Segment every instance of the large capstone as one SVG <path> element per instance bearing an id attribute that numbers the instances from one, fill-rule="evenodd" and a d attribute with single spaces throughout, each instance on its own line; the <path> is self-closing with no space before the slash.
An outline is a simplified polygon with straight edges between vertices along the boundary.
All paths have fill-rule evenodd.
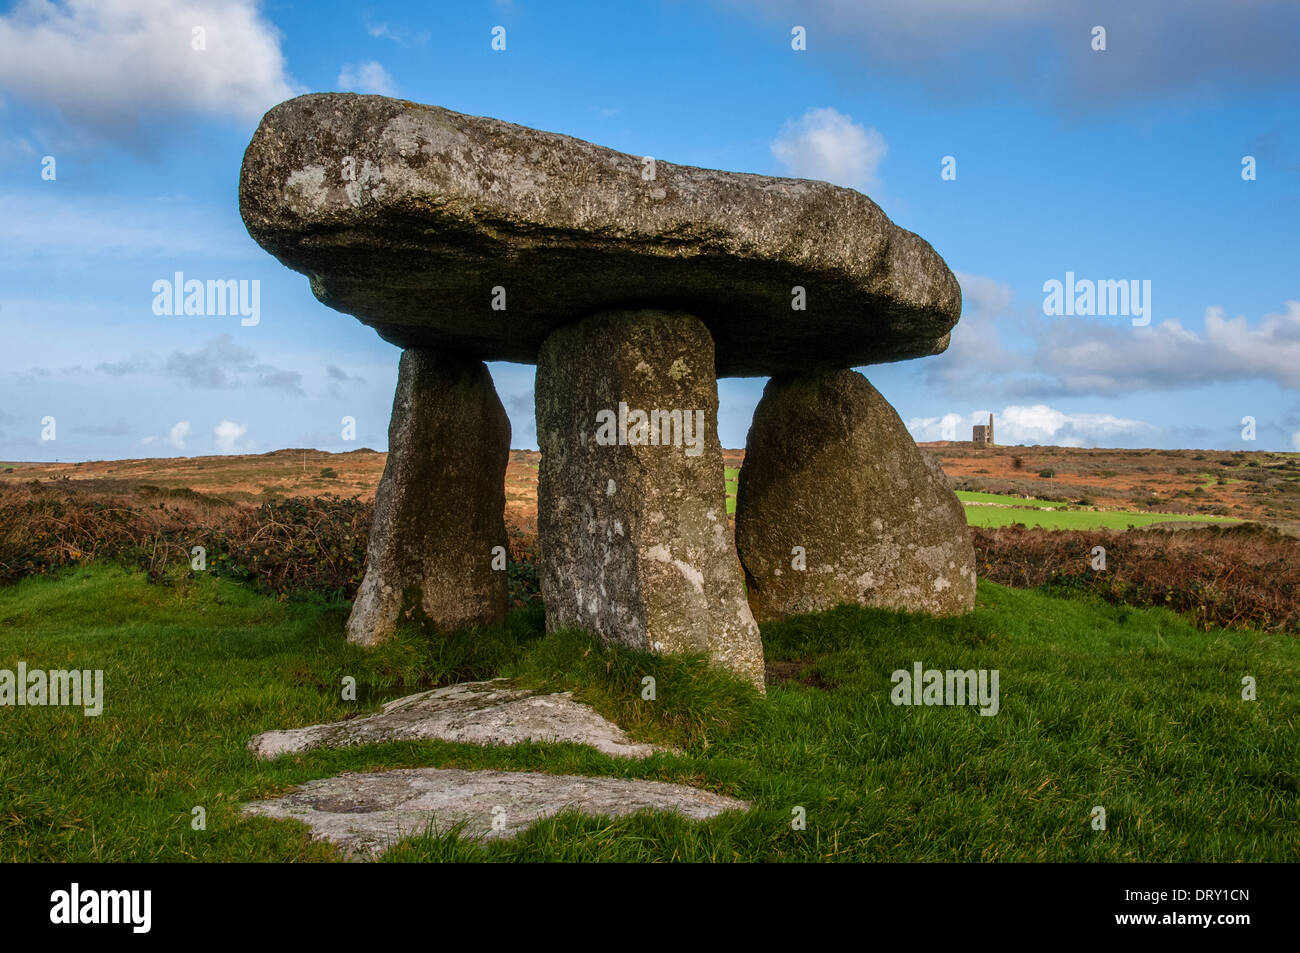
<path id="1" fill-rule="evenodd" d="M 948 615 L 973 609 L 976 585 L 975 560 L 963 510 L 937 463 L 920 451 L 893 408 L 859 372 L 843 370 L 772 378 L 753 416 L 737 492 L 736 545 L 745 570 L 750 605 L 759 621 L 830 608 L 845 603 Z"/>
<path id="2" fill-rule="evenodd" d="M 348 641 L 370 646 L 391 637 L 402 613 L 421 610 L 439 629 L 501 623 L 506 612 L 507 590 L 504 477 L 509 455 L 510 423 L 483 362 L 427 349 L 407 349 L 402 355 L 390 424 L 388 457 L 376 497 L 365 572 L 347 625 Z"/>
<path id="3" fill-rule="evenodd" d="M 602 309 L 673 308 L 699 315 L 713 335 L 719 376 L 759 376 L 818 367 L 851 367 L 943 352 L 962 308 L 959 284 L 938 254 L 919 236 L 896 226 L 866 195 L 823 182 L 717 171 L 622 153 L 566 136 L 376 95 L 310 94 L 280 104 L 265 115 L 245 154 L 240 181 L 240 208 L 250 234 L 284 264 L 309 276 L 314 294 L 330 307 L 354 315 L 397 345 L 453 349 L 488 360 L 535 362 L 542 343 L 556 329 Z"/>
<path id="4" fill-rule="evenodd" d="M 537 429 L 541 453 L 538 495 L 541 592 L 547 607 L 547 629 L 580 628 L 600 634 L 605 640 L 645 651 L 702 652 L 762 687 L 764 670 L 759 632 L 746 601 L 726 509 L 724 466 L 716 428 L 717 396 L 712 338 L 702 322 L 686 313 L 643 311 L 603 313 L 556 332 L 541 347 L 535 388 Z"/>

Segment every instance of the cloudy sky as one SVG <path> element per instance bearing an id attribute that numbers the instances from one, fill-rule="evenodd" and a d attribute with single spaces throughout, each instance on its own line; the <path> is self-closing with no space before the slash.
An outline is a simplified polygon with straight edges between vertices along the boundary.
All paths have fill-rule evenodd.
<path id="1" fill-rule="evenodd" d="M 721 169 L 824 179 L 869 193 L 897 223 L 926 237 L 961 277 L 965 311 L 945 355 L 864 370 L 921 440 L 968 435 L 971 422 L 995 412 L 1000 443 L 1300 450 L 1300 134 L 1295 121 L 1300 79 L 1300 3 L 1264 0 L 898 0 L 554 2 L 255 2 L 251 0 L 21 0 L 0 8 L 0 460 L 68 460 L 264 451 L 285 447 L 384 448 L 399 352 L 356 321 L 315 302 L 305 278 L 280 266 L 246 235 L 235 193 L 243 150 L 267 107 L 303 91 L 381 92 L 580 137 L 629 153 Z M 231 316 L 155 315 L 153 284 L 175 276 L 259 282 L 258 323 Z M 1150 282 L 1149 324 L 1125 315 L 1044 314 L 1045 282 L 1077 280 Z M 495 363 L 491 369 L 512 421 L 515 447 L 535 447 L 531 367 Z M 741 447 L 763 380 L 720 381 L 722 444 Z M 506 50 L 491 49 L 493 27 L 506 27 Z M 1242 440 L 1245 416 L 1256 419 L 1256 440 Z M 793 28 L 803 27 L 807 49 L 792 49 Z M 355 440 L 344 439 L 342 418 L 355 419 Z"/>

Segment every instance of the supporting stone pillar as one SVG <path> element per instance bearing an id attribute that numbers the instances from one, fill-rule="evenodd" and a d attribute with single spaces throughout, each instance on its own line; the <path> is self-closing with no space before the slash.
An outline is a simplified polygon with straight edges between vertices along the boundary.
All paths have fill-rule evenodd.
<path id="1" fill-rule="evenodd" d="M 594 631 L 606 640 L 642 650 L 704 653 L 763 688 L 764 669 L 760 634 L 747 604 L 726 510 L 724 469 L 716 426 L 717 406 L 714 343 L 704 323 L 687 314 L 656 311 L 610 311 L 555 331 L 540 348 L 535 391 L 538 439 L 541 451 L 538 514 L 542 590 L 549 630 L 571 627 Z"/>
<path id="2" fill-rule="evenodd" d="M 759 621 L 826 609 L 845 603 L 951 615 L 971 610 L 975 604 L 975 559 L 962 505 L 951 491 L 938 464 L 919 450 L 893 408 L 862 375 L 849 369 L 780 377 L 770 380 L 755 411 L 738 484 L 735 542 L 745 571 L 751 608 Z"/>
<path id="3" fill-rule="evenodd" d="M 389 455 L 377 493 L 364 575 L 347 626 L 349 642 L 372 646 L 392 636 L 401 612 L 417 603 L 441 630 L 503 622 L 508 588 L 505 568 L 504 479 L 509 456 L 510 423 L 482 361 L 435 350 L 410 348 L 402 353 L 389 431 Z"/>

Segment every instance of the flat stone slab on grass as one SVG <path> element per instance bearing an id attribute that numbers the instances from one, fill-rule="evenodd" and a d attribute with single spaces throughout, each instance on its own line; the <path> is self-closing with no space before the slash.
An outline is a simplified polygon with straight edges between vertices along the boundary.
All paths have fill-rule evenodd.
<path id="1" fill-rule="evenodd" d="M 588 745 L 613 757 L 643 758 L 668 749 L 632 741 L 620 727 L 566 693 L 545 694 L 511 687 L 508 680 L 497 679 L 449 686 L 389 701 L 378 714 L 335 723 L 261 733 L 249 741 L 248 747 L 257 757 L 267 759 L 320 747 L 338 747 L 391 741 L 436 739 L 484 745 L 510 745 L 526 742 L 569 742 Z"/>
<path id="2" fill-rule="evenodd" d="M 651 781 L 521 772 L 421 768 L 344 775 L 308 782 L 283 797 L 243 805 L 246 815 L 299 820 L 311 828 L 313 839 L 330 841 L 358 860 L 381 853 L 397 840 L 432 830 L 442 833 L 462 823 L 461 837 L 495 839 L 514 837 L 535 822 L 570 808 L 592 816 L 620 817 L 643 810 L 672 811 L 692 820 L 706 820 L 729 810 L 748 810 L 748 802 L 683 785 Z"/>

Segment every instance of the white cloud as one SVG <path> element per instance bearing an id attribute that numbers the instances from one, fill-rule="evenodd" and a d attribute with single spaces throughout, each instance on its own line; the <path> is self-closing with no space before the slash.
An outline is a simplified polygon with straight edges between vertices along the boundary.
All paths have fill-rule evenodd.
<path id="1" fill-rule="evenodd" d="M 248 426 L 229 421 L 223 420 L 214 428 L 214 442 L 217 449 L 223 452 L 237 451 L 239 442 L 247 432 Z"/>
<path id="2" fill-rule="evenodd" d="M 1006 310 L 1012 302 L 1014 295 L 1009 285 L 991 278 L 958 271 L 955 273 L 961 285 L 963 297 L 963 318 L 972 311 L 978 316 L 997 316 Z"/>
<path id="3" fill-rule="evenodd" d="M 1252 326 L 1243 314 L 1228 320 L 1220 306 L 1206 308 L 1204 333 L 1197 333 L 1174 318 L 1146 328 L 1057 318 L 1043 330 L 1034 365 L 1057 379 L 1057 392 L 1123 392 L 1180 388 L 1232 380 L 1267 380 L 1284 387 L 1300 389 L 1300 301 L 1289 300 L 1281 313 L 1268 313 Z"/>
<path id="4" fill-rule="evenodd" d="M 1291 434 L 1291 441 L 1293 446 L 1297 452 L 1300 452 L 1300 431 L 1297 431 Z"/>
<path id="5" fill-rule="evenodd" d="M 192 427 L 188 421 L 179 421 L 171 428 L 168 438 L 168 443 L 173 447 L 177 449 L 184 449 L 185 440 L 188 436 Z"/>
<path id="6" fill-rule="evenodd" d="M 1031 444 L 1048 444 L 1066 446 L 1104 445 L 1118 437 L 1136 437 L 1155 434 L 1157 428 L 1147 422 L 1105 414 L 1082 413 L 1070 414 L 1043 404 L 1025 406 L 1011 405 L 994 414 L 996 442 L 1002 445 Z M 964 416 L 952 412 L 941 417 L 913 418 L 907 422 L 907 428 L 917 442 L 940 440 L 970 440 L 973 425 L 987 423 L 990 410 L 980 410 Z"/>
<path id="7" fill-rule="evenodd" d="M 146 125 L 178 114 L 201 113 L 255 120 L 272 105 L 294 95 L 276 29 L 262 17 L 255 0 L 23 0 L 0 19 L 0 86 L 41 108 L 55 110 L 81 133 L 135 145 L 148 138 Z M 194 49 L 200 30 L 204 49 Z"/>
<path id="8" fill-rule="evenodd" d="M 1031 100 L 1045 100 L 1080 110 L 1179 96 L 1203 97 L 1206 90 L 1236 89 L 1258 96 L 1264 89 L 1293 88 L 1300 75 L 1300 60 L 1294 54 L 1294 38 L 1300 28 L 1300 6 L 1292 0 L 1251 0 L 1249 16 L 1225 17 L 1223 0 L 1092 0 L 1086 5 L 1058 0 L 809 0 L 727 0 L 739 15 L 763 14 L 788 37 L 791 24 L 806 26 L 810 56 L 838 50 L 854 63 L 869 63 L 893 78 L 913 75 L 950 109 L 956 100 L 976 101 L 992 95 L 1006 100 L 1009 86 Z M 1091 30 L 1094 23 L 1107 26 L 1109 46 L 1104 54 L 1091 50 Z"/>
<path id="9" fill-rule="evenodd" d="M 1116 417 L 1110 414 L 1081 413 L 1068 414 L 1045 405 L 1040 404 L 1031 406 L 1011 406 L 1004 408 L 1000 416 L 995 414 L 995 432 L 1000 439 L 1009 438 L 1012 443 L 1042 443 L 1057 439 L 1073 440 L 1077 446 L 1083 442 L 1154 431 L 1155 427 L 1142 421 Z"/>
<path id="10" fill-rule="evenodd" d="M 954 394 L 977 394 L 1022 400 L 1067 395 L 1118 395 L 1136 392 L 1178 390 L 1225 382 L 1267 381 L 1289 389 L 1300 389 L 1300 300 L 1285 300 L 1283 308 L 1252 323 L 1242 314 L 1228 319 L 1222 306 L 1206 308 L 1203 332 L 1188 327 L 1176 318 L 1136 328 L 1127 320 L 1069 317 L 1043 318 L 1035 300 L 1032 307 L 1016 307 L 1010 287 L 990 278 L 957 272 L 963 293 L 963 312 L 947 351 L 923 362 L 926 385 Z"/>
<path id="11" fill-rule="evenodd" d="M 134 375 L 151 375 L 180 380 L 192 387 L 211 389 L 246 389 L 252 387 L 280 390 L 293 396 L 303 396 L 302 374 L 260 361 L 252 350 L 236 344 L 231 335 L 223 334 L 211 339 L 199 349 L 188 352 L 176 350 L 163 359 L 148 351 L 137 351 L 124 360 L 97 363 L 95 372 L 115 377 Z M 84 370 L 76 369 L 79 374 L 84 374 Z"/>
<path id="12" fill-rule="evenodd" d="M 337 80 L 340 90 L 385 95 L 393 95 L 395 91 L 394 82 L 382 65 L 374 61 L 368 61 L 356 65 L 349 63 L 344 65 Z"/>
<path id="13" fill-rule="evenodd" d="M 1269 377 L 1290 387 L 1300 388 L 1300 301 L 1286 301 L 1284 314 L 1269 313 L 1253 328 L 1249 327 L 1244 315 L 1225 320 L 1223 307 L 1208 308 L 1205 316 L 1207 345 L 1222 352 L 1230 362 L 1261 376 Z"/>
<path id="14" fill-rule="evenodd" d="M 406 47 L 415 44 L 426 44 L 432 35 L 426 30 L 415 32 L 399 27 L 391 27 L 388 22 L 376 23 L 367 22 L 366 31 L 372 37 L 379 39 L 387 39 Z"/>
<path id="15" fill-rule="evenodd" d="M 787 120 L 770 146 L 772 154 L 790 176 L 824 180 L 837 185 L 865 190 L 878 187 L 877 170 L 889 149 L 883 136 L 875 128 L 867 129 L 833 108 L 811 108 L 798 120 Z"/>
<path id="16" fill-rule="evenodd" d="M 36 151 L 29 140 L 22 137 L 0 140 L 0 158 L 7 158 L 12 156 L 24 159 L 33 157 L 37 155 Z"/>
<path id="17" fill-rule="evenodd" d="M 963 302 L 961 319 L 952 331 L 949 347 L 944 353 L 924 362 L 923 370 L 929 385 L 944 388 L 953 393 L 966 393 L 986 389 L 992 376 L 1020 369 L 1025 363 L 1025 354 L 1005 348 L 1000 335 L 1000 330 L 1023 330 L 1017 317 L 1010 308 L 1014 296 L 1010 286 L 990 278 L 959 272 L 955 273 L 961 286 Z"/>

